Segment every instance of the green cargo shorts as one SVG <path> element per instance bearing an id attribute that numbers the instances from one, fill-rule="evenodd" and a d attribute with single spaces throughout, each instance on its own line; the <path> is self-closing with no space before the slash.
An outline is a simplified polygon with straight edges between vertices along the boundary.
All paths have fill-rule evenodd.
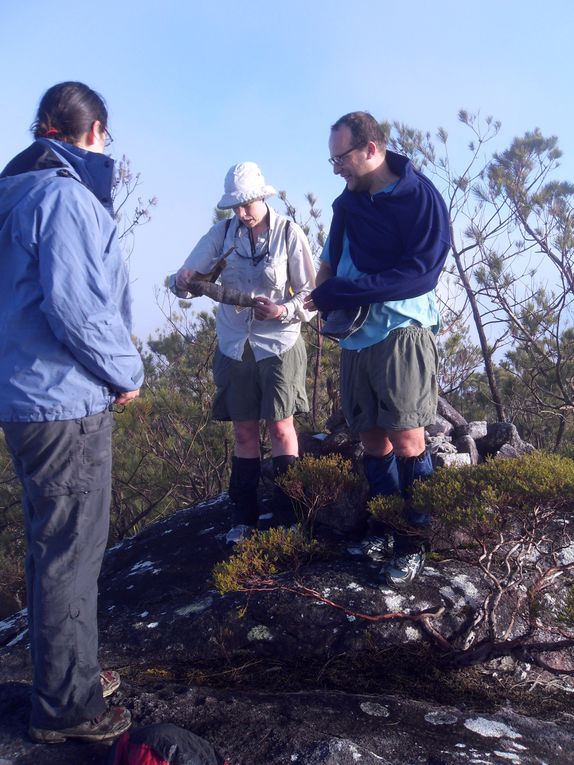
<path id="1" fill-rule="evenodd" d="M 257 362 L 247 341 L 241 362 L 223 355 L 217 348 L 213 362 L 213 374 L 217 389 L 212 408 L 212 419 L 237 422 L 263 419 L 271 421 L 280 421 L 293 415 L 309 411 L 305 385 L 306 379 L 306 347 L 300 335 L 294 346 L 279 357 L 273 356 Z"/>
<path id="2" fill-rule="evenodd" d="M 435 423 L 438 392 L 437 380 L 438 354 L 434 334 L 428 329 L 413 325 L 393 330 L 383 341 L 359 351 L 343 349 L 341 355 L 341 392 L 343 413 L 351 430 L 355 433 L 367 431 L 376 426 L 390 430 L 408 430 L 429 425 Z"/>

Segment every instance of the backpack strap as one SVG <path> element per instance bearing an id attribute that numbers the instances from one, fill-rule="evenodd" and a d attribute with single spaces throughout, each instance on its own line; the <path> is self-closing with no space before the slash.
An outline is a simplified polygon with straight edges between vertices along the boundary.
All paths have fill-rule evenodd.
<path id="1" fill-rule="evenodd" d="M 285 242 L 285 246 L 288 253 L 289 242 L 288 239 L 291 228 L 291 222 L 289 218 L 287 218 L 285 227 L 284 232 Z M 289 290 L 289 297 L 293 298 L 294 292 L 290 285 Z M 287 273 L 290 281 L 289 268 L 289 256 L 287 259 Z"/>
<path id="2" fill-rule="evenodd" d="M 291 223 L 290 219 L 287 219 L 286 225 L 285 228 L 285 240 L 286 248 L 288 245 L 288 239 L 290 228 L 290 223 Z"/>

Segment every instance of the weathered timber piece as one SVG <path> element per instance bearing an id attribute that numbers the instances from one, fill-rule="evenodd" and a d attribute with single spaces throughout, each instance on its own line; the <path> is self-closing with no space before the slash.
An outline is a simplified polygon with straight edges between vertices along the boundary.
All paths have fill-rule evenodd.
<path id="1" fill-rule="evenodd" d="M 257 305 L 255 298 L 248 295 L 235 288 L 223 287 L 222 285 L 200 280 L 190 280 L 186 286 L 189 293 L 195 297 L 205 296 L 209 297 L 217 302 L 242 307 L 253 307 Z"/>

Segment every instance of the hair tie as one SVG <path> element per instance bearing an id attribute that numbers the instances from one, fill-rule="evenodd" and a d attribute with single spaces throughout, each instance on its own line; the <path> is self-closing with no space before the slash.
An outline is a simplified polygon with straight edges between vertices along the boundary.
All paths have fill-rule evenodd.
<path id="1" fill-rule="evenodd" d="M 57 135 L 61 132 L 59 130 L 54 128 L 50 128 L 45 132 L 45 136 Z"/>

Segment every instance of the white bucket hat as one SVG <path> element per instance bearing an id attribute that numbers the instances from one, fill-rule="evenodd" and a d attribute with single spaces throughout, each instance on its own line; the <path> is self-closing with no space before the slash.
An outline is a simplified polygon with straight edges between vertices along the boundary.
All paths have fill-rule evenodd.
<path id="1" fill-rule="evenodd" d="M 224 194 L 217 205 L 218 209 L 228 209 L 239 205 L 243 205 L 258 199 L 262 199 L 277 194 L 276 190 L 273 186 L 265 184 L 265 180 L 258 165 L 253 162 L 242 162 L 231 167 L 226 175 L 224 183 Z"/>

